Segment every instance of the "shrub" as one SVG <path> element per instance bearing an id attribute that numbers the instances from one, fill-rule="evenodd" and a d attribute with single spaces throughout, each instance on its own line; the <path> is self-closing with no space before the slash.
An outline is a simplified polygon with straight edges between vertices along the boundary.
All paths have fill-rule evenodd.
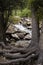
<path id="1" fill-rule="evenodd" d="M 14 24 L 19 22 L 21 18 L 18 16 L 10 16 L 9 19 L 9 21 L 14 23 Z"/>
<path id="2" fill-rule="evenodd" d="M 29 16 L 30 18 L 31 14 L 31 10 L 30 10 L 27 8 L 26 8 L 22 10 L 21 17 L 28 17 Z"/>

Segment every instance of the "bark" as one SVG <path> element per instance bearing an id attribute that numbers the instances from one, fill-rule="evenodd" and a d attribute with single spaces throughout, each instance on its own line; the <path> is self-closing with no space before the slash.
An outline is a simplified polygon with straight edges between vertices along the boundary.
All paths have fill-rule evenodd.
<path id="1" fill-rule="evenodd" d="M 25 58 L 22 58 L 10 60 L 4 62 L 0 62 L 0 65 L 13 64 L 11 63 L 20 62 L 29 61 L 31 59 L 37 57 L 37 53 L 36 55 L 31 55 Z"/>
<path id="2" fill-rule="evenodd" d="M 39 44 L 41 50 L 43 50 L 43 22 L 42 20 L 42 25 L 41 32 Z"/>
<path id="3" fill-rule="evenodd" d="M 4 29 L 2 19 L 2 15 L 0 15 L 0 42 L 3 41 L 3 34 L 4 30 L 2 29 Z"/>
<path id="4" fill-rule="evenodd" d="M 15 55 L 14 55 L 10 53 L 6 53 L 2 55 L 9 59 L 16 59 L 21 58 L 25 58 L 32 54 L 36 55 L 37 53 L 36 54 L 37 49 L 35 50 L 36 49 L 33 50 L 28 52 L 24 54 L 21 54 L 17 55 L 19 54 Z M 38 51 L 38 53 L 39 53 L 39 52 Z"/>
<path id="5" fill-rule="evenodd" d="M 34 9 L 35 8 L 31 8 L 32 12 L 32 42 L 34 45 L 38 45 L 39 41 L 39 21 L 37 17 L 36 18 L 36 13 Z"/>
<path id="6" fill-rule="evenodd" d="M 23 54 L 34 51 L 38 50 L 38 48 L 34 47 L 30 48 L 19 48 L 15 49 L 17 48 L 11 49 L 9 49 L 5 50 L 7 49 L 1 50 L 0 51 L 1 54 L 6 53 L 18 53 L 19 52 Z"/>
<path id="7" fill-rule="evenodd" d="M 42 25 L 41 32 L 40 39 L 39 43 L 40 53 L 38 60 L 38 64 L 39 64 L 43 65 L 43 22 L 42 20 Z"/>
<path id="8" fill-rule="evenodd" d="M 8 18 L 7 16 L 5 20 L 4 15 L 4 10 L 2 8 L 0 18 L 0 42 L 4 41 L 2 42 L 6 43 L 6 37 L 5 33 L 7 28 L 7 25 L 9 14 L 8 12 Z"/>
<path id="9" fill-rule="evenodd" d="M 39 30 L 39 20 L 36 16 L 36 12 L 32 6 L 32 10 L 31 8 L 32 12 L 32 43 L 34 47 L 36 45 L 38 48 L 39 49 L 39 39 L 40 35 Z M 39 51 L 40 51 L 41 50 L 39 50 Z M 33 64 L 34 64 L 34 63 L 33 62 Z"/>

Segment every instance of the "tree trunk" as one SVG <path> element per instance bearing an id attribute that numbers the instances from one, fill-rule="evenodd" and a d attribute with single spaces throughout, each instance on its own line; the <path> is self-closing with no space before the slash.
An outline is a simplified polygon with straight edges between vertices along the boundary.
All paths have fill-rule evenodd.
<path id="1" fill-rule="evenodd" d="M 41 32 L 39 44 L 41 50 L 43 50 L 43 22 L 42 20 L 42 25 Z"/>
<path id="2" fill-rule="evenodd" d="M 0 18 L 0 42 L 3 41 L 3 33 L 4 31 L 3 26 L 3 22 L 1 20 L 1 15 Z"/>
<path id="3" fill-rule="evenodd" d="M 32 43 L 33 43 L 33 45 L 36 45 L 36 47 L 38 47 L 39 50 L 40 51 L 39 58 L 38 58 L 38 62 L 36 63 L 37 65 L 42 62 L 43 59 L 42 58 L 43 53 L 42 50 L 39 49 L 42 49 L 43 48 L 43 45 L 42 45 L 43 44 L 43 34 L 41 33 L 41 39 L 40 39 L 40 32 L 39 32 L 39 21 L 38 18 L 36 17 L 36 12 L 34 11 L 34 9 L 32 9 Z M 42 25 L 42 30 L 43 30 L 43 25 Z M 40 48 L 39 48 L 39 45 L 40 45 Z M 39 43 L 39 41 L 41 42 Z M 38 64 L 37 63 L 38 63 Z M 41 65 L 42 65 L 42 64 Z"/>
<path id="4" fill-rule="evenodd" d="M 40 52 L 38 60 L 38 64 L 39 64 L 43 65 L 43 22 L 42 20 L 42 25 L 41 32 L 39 44 Z"/>
<path id="5" fill-rule="evenodd" d="M 6 34 L 7 24 L 10 13 L 8 9 L 8 15 L 5 20 L 4 15 L 4 10 L 2 8 L 1 12 L 0 19 L 0 41 L 4 41 L 2 42 L 6 43 L 6 37 L 5 32 Z"/>
<path id="6" fill-rule="evenodd" d="M 39 41 L 39 21 L 37 17 L 36 16 L 36 12 L 35 14 L 34 8 L 30 9 L 32 10 L 32 42 L 35 46 L 35 44 L 39 45 L 37 44 Z"/>
<path id="7" fill-rule="evenodd" d="M 0 42 L 3 42 L 1 41 L 5 42 L 5 27 L 6 29 L 4 18 L 4 11 L 2 9 L 0 17 Z"/>

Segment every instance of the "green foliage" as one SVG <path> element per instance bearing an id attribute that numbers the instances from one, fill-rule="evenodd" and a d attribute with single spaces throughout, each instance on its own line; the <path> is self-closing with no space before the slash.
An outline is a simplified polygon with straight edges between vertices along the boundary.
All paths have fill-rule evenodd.
<path id="1" fill-rule="evenodd" d="M 31 10 L 29 9 L 30 6 L 33 6 L 36 12 L 36 13 L 38 17 L 41 18 L 43 17 L 43 0 L 0 0 L 0 11 L 1 11 L 1 13 L 3 13 L 3 15 L 6 17 L 6 22 L 9 17 L 9 15 L 11 15 L 11 13 L 13 9 L 17 10 L 17 14 L 16 14 L 17 16 L 26 17 L 26 16 L 31 16 Z M 15 11 L 13 12 L 13 15 L 15 15 Z M 42 7 L 42 9 L 39 9 L 39 7 Z M 22 12 L 20 11 L 21 8 Z M 4 15 L 4 13 L 6 14 Z M 42 11 L 39 11 L 42 10 Z M 5 12 L 5 11 L 7 11 Z M 8 12 L 6 13 L 6 12 Z M 19 10 L 18 10 L 19 9 Z M 4 17 L 3 18 L 4 18 Z"/>
<path id="2" fill-rule="evenodd" d="M 37 16 L 39 19 L 39 20 L 43 19 L 43 8 L 41 7 L 39 8 L 38 8 L 37 12 Z"/>
<path id="3" fill-rule="evenodd" d="M 30 18 L 31 14 L 31 10 L 27 8 L 23 9 L 21 13 L 21 17 L 28 17 L 29 16 Z"/>
<path id="4" fill-rule="evenodd" d="M 31 10 L 27 8 L 24 8 L 22 11 L 17 9 L 16 11 L 16 15 L 15 12 L 15 10 L 12 11 L 12 16 L 16 16 L 25 17 L 29 17 L 27 16 L 31 17 Z"/>
<path id="5" fill-rule="evenodd" d="M 21 10 L 17 10 L 17 16 L 21 16 Z"/>
<path id="6" fill-rule="evenodd" d="M 20 19 L 22 19 L 18 16 L 10 16 L 9 19 L 9 21 L 15 23 L 13 24 L 20 22 Z"/>
<path id="7" fill-rule="evenodd" d="M 20 16 L 21 14 L 21 10 L 18 10 L 17 8 L 16 13 L 15 15 L 15 10 L 16 9 L 12 10 L 12 16 Z"/>
<path id="8" fill-rule="evenodd" d="M 36 16 L 39 20 L 43 18 L 43 0 L 27 0 L 29 1 L 29 5 L 34 11 Z"/>

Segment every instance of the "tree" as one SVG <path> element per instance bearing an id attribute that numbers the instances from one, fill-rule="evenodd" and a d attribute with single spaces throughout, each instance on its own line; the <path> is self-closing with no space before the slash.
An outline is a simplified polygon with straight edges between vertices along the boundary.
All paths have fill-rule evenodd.
<path id="1" fill-rule="evenodd" d="M 9 18 L 9 16 L 11 13 L 12 12 L 12 9 L 16 8 L 15 9 L 18 8 L 20 6 L 22 8 L 23 7 L 23 8 L 26 7 L 26 3 L 27 1 L 26 0 L 23 0 L 21 1 L 21 0 L 0 0 L 0 13 L 1 15 L 0 15 L 0 41 L 4 41 L 5 42 L 5 32 L 7 27 L 8 18 Z M 43 17 L 42 15 L 40 17 L 39 14 L 41 14 L 42 13 L 43 14 L 43 12 L 40 11 L 41 8 L 43 9 L 43 1 L 42 0 L 28 0 L 29 3 L 31 7 L 32 15 L 33 18 L 32 19 L 34 20 L 32 21 L 32 26 L 33 26 L 33 33 L 32 33 L 32 36 L 33 38 L 32 38 L 32 42 L 34 45 L 37 45 L 37 46 L 40 45 L 39 48 L 40 48 L 40 52 L 42 52 L 39 54 L 39 61 L 38 62 L 40 62 L 40 58 L 43 58 L 43 48 L 41 48 L 42 47 L 43 39 L 42 39 L 43 33 L 41 34 L 41 37 L 39 42 L 39 20 L 40 20 L 39 18 Z M 42 32 L 43 32 L 43 26 L 42 26 Z M 7 15 L 5 15 L 5 11 Z M 28 59 L 28 57 L 26 56 L 27 58 L 26 59 Z M 42 62 L 42 59 L 41 59 L 41 62 Z M 24 6 L 25 3 L 25 6 Z M 23 4 L 21 5 L 21 4 Z M 40 42 L 40 41 L 42 41 Z M 28 5 L 27 5 L 28 6 Z M 37 5 L 37 6 L 36 6 Z M 42 55 L 42 56 L 41 56 Z M 21 56 L 20 56 L 21 57 Z M 23 56 L 24 57 L 24 56 Z M 19 58 L 19 57 L 18 57 Z M 18 60 L 17 61 L 18 61 Z M 16 61 L 15 62 L 16 62 Z"/>
<path id="2" fill-rule="evenodd" d="M 8 20 L 10 15 L 11 15 L 12 10 L 15 9 L 15 10 L 19 7 L 24 8 L 24 4 L 26 7 L 26 3 L 25 5 L 26 1 L 25 3 L 24 0 L 20 1 L 22 0 L 0 0 L 0 15 L 1 13 L 0 18 L 0 32 L 1 30 L 0 35 L 0 41 L 4 41 L 5 43 L 5 34 L 7 27 Z"/>
<path id="3" fill-rule="evenodd" d="M 33 17 L 34 19 L 33 19 L 33 43 L 37 43 L 38 40 L 38 37 L 39 37 L 39 41 L 37 45 L 39 46 L 40 54 L 39 54 L 39 59 L 38 59 L 38 62 L 39 64 L 43 65 L 43 61 L 42 60 L 43 60 L 43 41 L 42 40 L 43 33 L 41 33 L 41 35 L 40 35 L 41 37 L 39 37 L 38 33 L 39 32 L 38 29 L 40 29 L 38 28 L 39 27 L 39 23 L 38 23 L 40 21 L 40 19 L 42 19 L 43 18 L 43 15 L 42 16 L 43 12 L 42 11 L 43 11 L 43 8 L 42 7 L 43 7 L 43 5 L 42 5 L 43 1 L 41 0 L 39 1 L 39 0 L 33 0 L 33 1 L 31 1 L 31 6 L 32 6 L 32 13 L 33 13 Z M 43 31 L 43 22 L 42 22 L 42 31 Z M 42 10 L 41 9 L 42 8 Z M 37 19 L 37 18 L 39 18 Z M 36 5 L 37 5 L 37 6 Z M 40 16 L 39 16 L 40 15 Z M 38 21 L 38 22 L 37 21 Z M 37 26 L 38 25 L 38 26 Z"/>

